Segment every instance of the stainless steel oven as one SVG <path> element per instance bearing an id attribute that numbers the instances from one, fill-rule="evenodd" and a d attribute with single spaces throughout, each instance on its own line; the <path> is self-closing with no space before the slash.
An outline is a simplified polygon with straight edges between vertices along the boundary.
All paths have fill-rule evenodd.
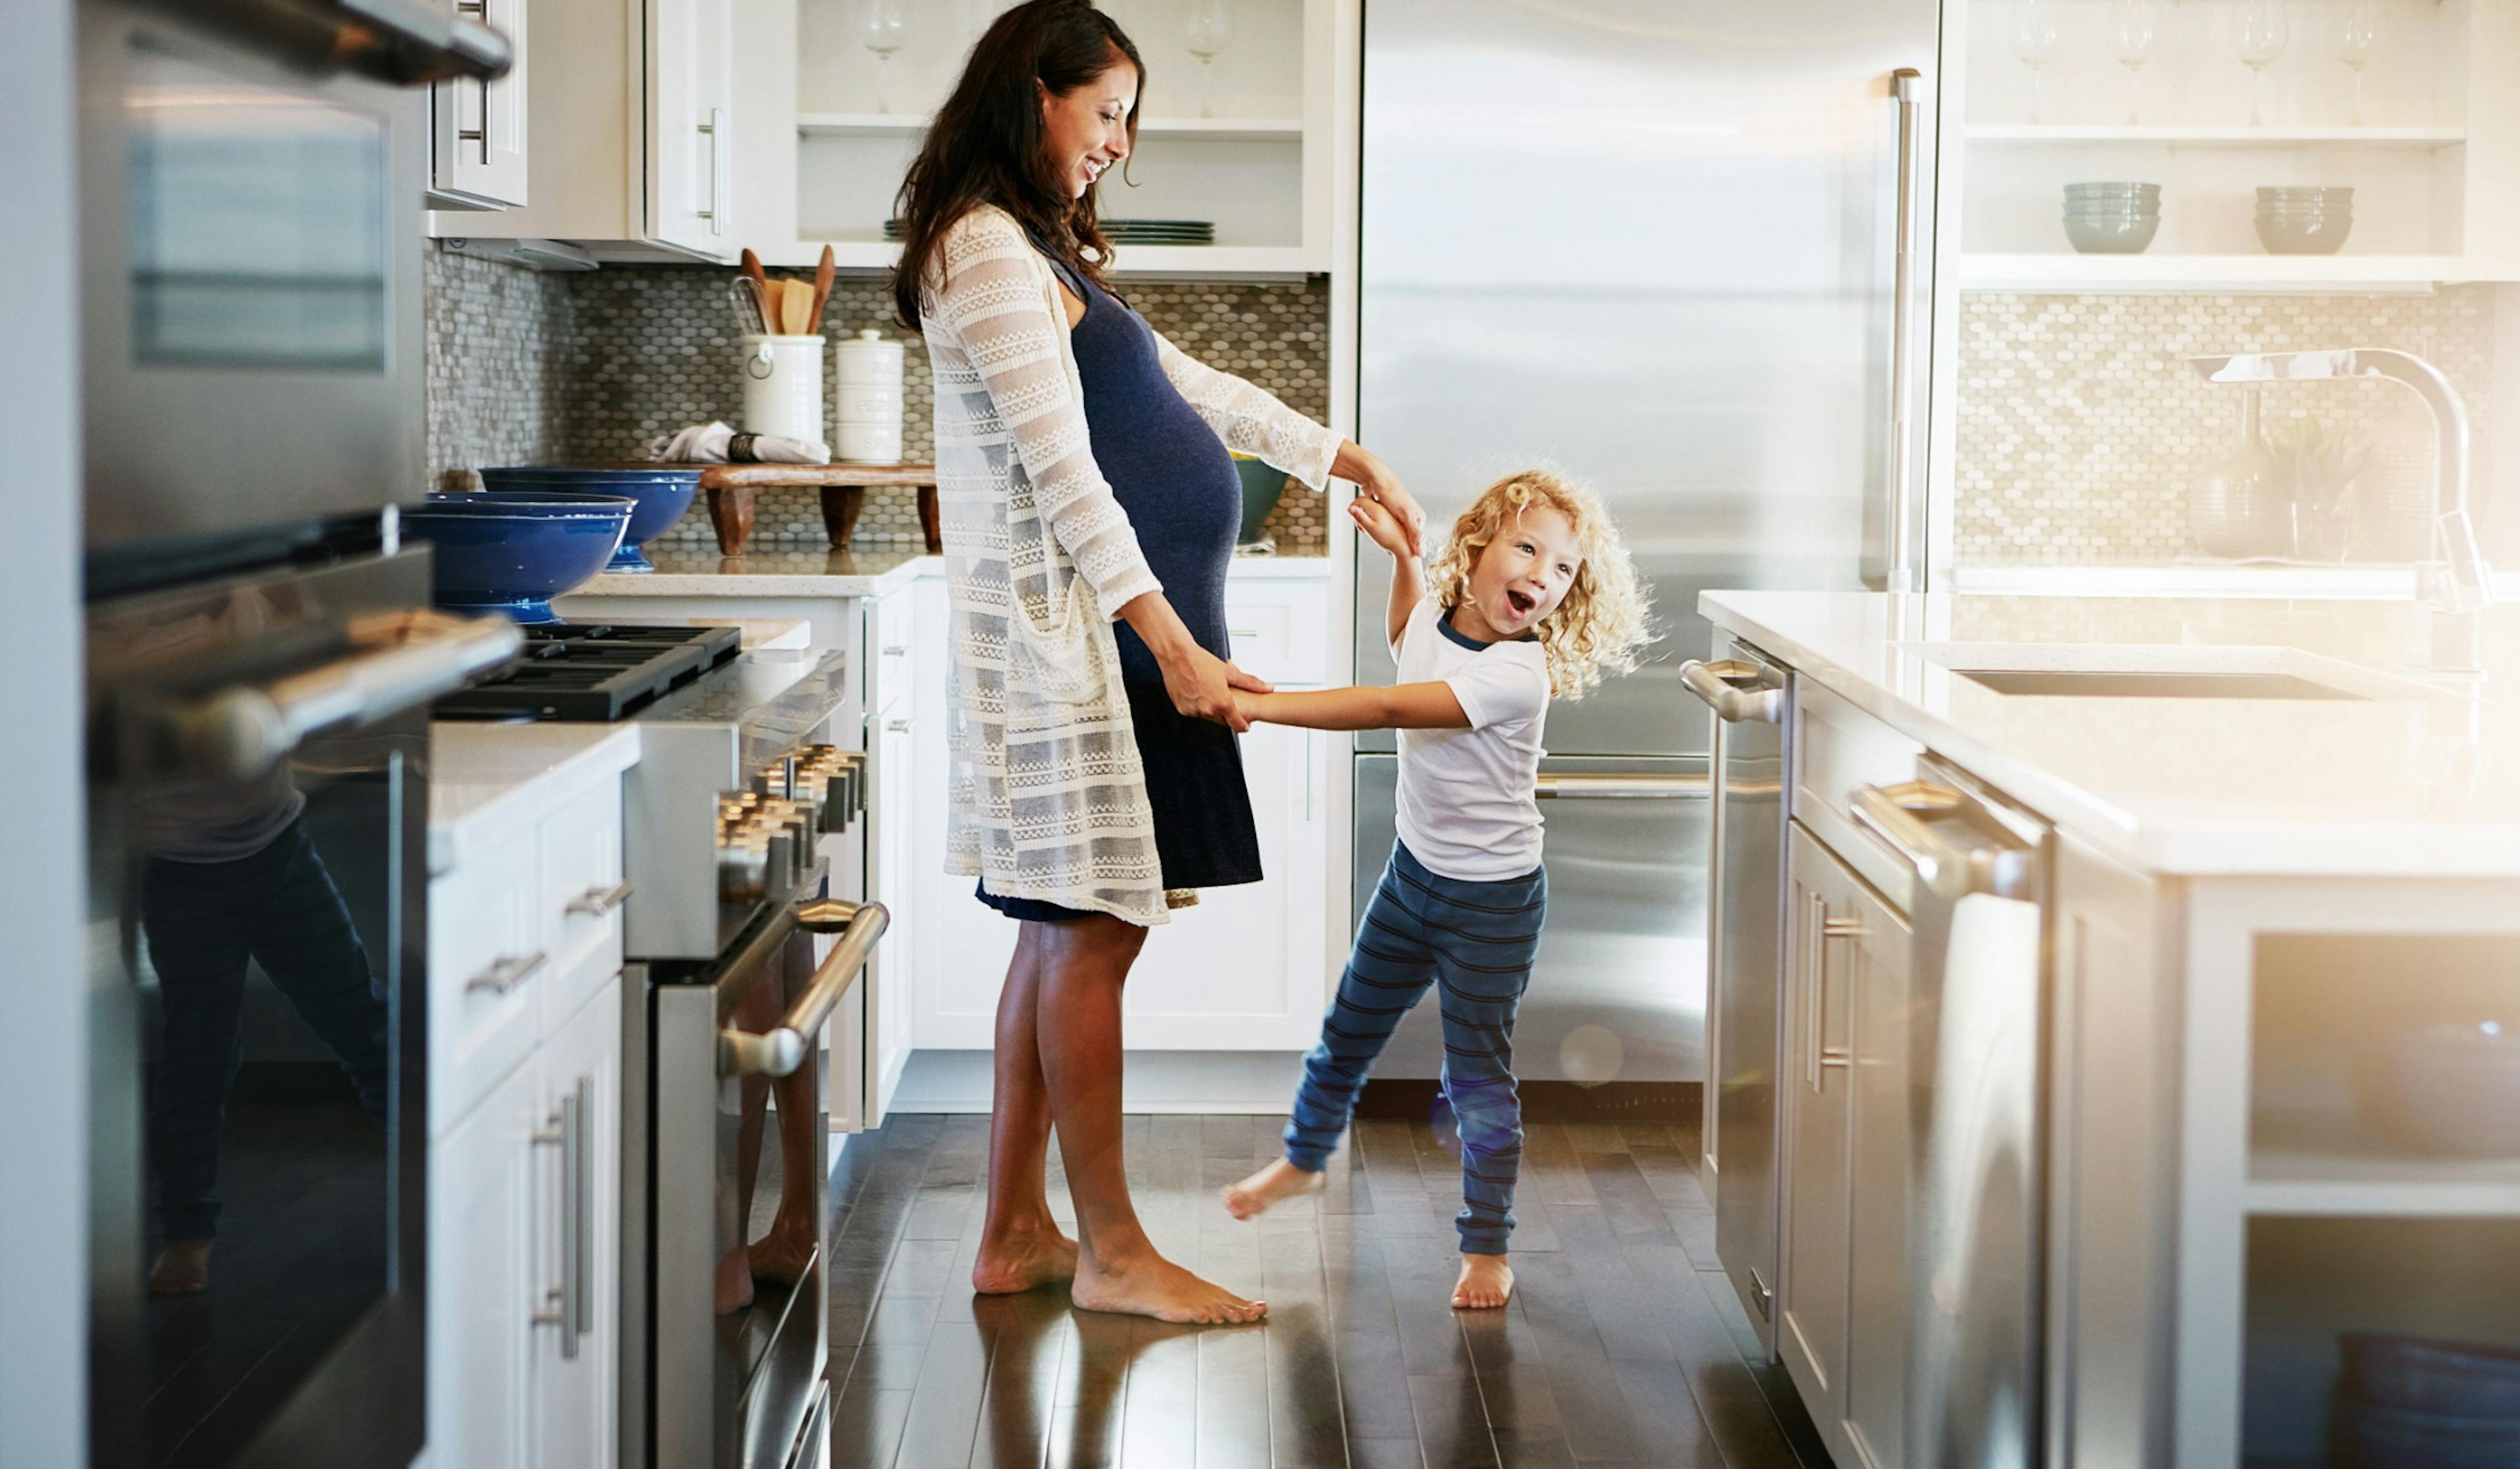
<path id="1" fill-rule="evenodd" d="M 93 1464 L 405 1465 L 422 1443 L 425 1259 L 427 700 L 511 655 L 516 629 L 415 610 L 427 591 L 426 556 L 404 552 L 318 571 L 255 573 L 90 606 L 88 618 L 92 1254 L 90 1380 Z"/>
<path id="2" fill-rule="evenodd" d="M 506 67 L 507 44 L 494 32 L 427 0 L 83 0 L 80 9 L 81 323 L 87 480 L 84 512 L 92 583 L 174 580 L 304 547 L 329 522 L 419 497 L 425 489 L 421 307 L 427 82 L 445 75 L 495 75 Z"/>

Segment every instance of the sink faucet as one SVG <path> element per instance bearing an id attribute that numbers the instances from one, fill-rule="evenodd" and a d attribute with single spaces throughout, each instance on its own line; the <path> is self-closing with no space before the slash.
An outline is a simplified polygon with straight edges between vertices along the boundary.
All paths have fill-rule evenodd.
<path id="1" fill-rule="evenodd" d="M 2477 614 L 2494 601 L 2492 573 L 2478 543 L 2470 514 L 2470 428 L 2463 402 L 2445 375 L 2429 361 L 2396 349 L 2364 348 L 2190 357 L 2186 359 L 2207 381 L 2230 384 L 2381 377 L 2407 385 L 2427 405 L 2437 434 L 2436 473 L 2427 559 L 2417 564 L 2417 599 L 2430 612 L 2425 662 L 2438 673 L 2467 674 L 2481 671 Z"/>

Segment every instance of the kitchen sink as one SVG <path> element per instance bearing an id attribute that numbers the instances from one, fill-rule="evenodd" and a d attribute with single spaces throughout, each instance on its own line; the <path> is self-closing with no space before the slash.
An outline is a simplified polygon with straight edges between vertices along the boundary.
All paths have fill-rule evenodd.
<path id="1" fill-rule="evenodd" d="M 2261 671 L 2225 671 L 2166 672 L 2114 670 L 2014 670 L 1955 668 L 1957 675 L 2005 695 L 2108 697 L 2115 698 L 2216 698 L 2225 699 L 2366 700 L 2367 695 L 2290 674 Z"/>

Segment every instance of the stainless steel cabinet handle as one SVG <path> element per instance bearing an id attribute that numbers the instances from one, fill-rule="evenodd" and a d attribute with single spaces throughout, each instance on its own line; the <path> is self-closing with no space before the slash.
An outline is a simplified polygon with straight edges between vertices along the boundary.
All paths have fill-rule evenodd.
<path id="1" fill-rule="evenodd" d="M 1758 681 L 1769 673 L 1758 664 L 1734 659 L 1707 661 L 1691 659 L 1682 665 L 1680 675 L 1684 686 L 1728 723 L 1747 722 L 1776 724 L 1781 721 L 1784 705 L 1783 688 L 1736 688 L 1736 681 Z"/>
<path id="2" fill-rule="evenodd" d="M 803 995 L 795 1001 L 778 1028 L 761 1035 L 722 1028 L 719 1040 L 719 1075 L 724 1076 L 763 1075 L 789 1076 L 810 1055 L 828 1016 L 863 970 L 873 947 L 888 926 L 889 913 L 880 903 L 853 904 L 834 899 L 818 899 L 799 905 L 795 912 L 797 925 L 813 933 L 838 933 L 841 939 L 815 971 Z"/>
<path id="3" fill-rule="evenodd" d="M 881 647 L 882 656 L 892 657 L 903 656 L 907 654 L 909 650 L 906 645 L 894 645 Z"/>
<path id="4" fill-rule="evenodd" d="M 1912 481 L 1914 306 L 1917 180 L 1922 170 L 1919 153 L 1923 138 L 1917 94 L 1921 71 L 1904 67 L 1891 72 L 1891 94 L 1898 109 L 1898 124 L 1891 375 L 1891 431 L 1889 435 L 1889 556 L 1887 592 L 1922 591 L 1917 573 L 1913 527 L 1915 486 Z"/>
<path id="5" fill-rule="evenodd" d="M 593 1331 L 593 1169 L 594 1085 L 591 1076 L 580 1076 L 576 1089 L 576 1166 L 571 1176 L 574 1191 L 574 1222 L 568 1237 L 573 1241 L 574 1257 L 571 1278 L 574 1286 L 570 1348 L 573 1353 L 576 1338 Z"/>
<path id="6" fill-rule="evenodd" d="M 1825 1046 L 1825 1012 L 1827 993 L 1827 941 L 1855 937 L 1863 931 L 1857 918 L 1829 916 L 1826 897 L 1814 892 L 1810 905 L 1811 923 L 1806 948 L 1807 990 L 1810 997 L 1810 1012 L 1806 1029 L 1808 1042 L 1806 1071 L 1806 1083 L 1814 1092 L 1824 1091 L 1824 1071 L 1846 1068 L 1852 1064 L 1848 1048 Z"/>
<path id="7" fill-rule="evenodd" d="M 495 961 L 486 969 L 467 981 L 465 987 L 467 993 L 485 991 L 501 996 L 509 994 L 546 962 L 548 956 L 546 951 L 537 951 L 523 957 L 504 957 Z"/>
<path id="8" fill-rule="evenodd" d="M 574 1360 L 587 1320 L 586 1286 L 592 1279 L 586 1262 L 590 1233 L 586 1216 L 592 1193 L 585 1180 L 591 1087 L 582 1077 L 576 1089 L 562 1097 L 549 1127 L 532 1137 L 535 1147 L 554 1146 L 560 1150 L 561 1258 L 559 1283 L 546 1288 L 541 1305 L 550 1309 L 533 1312 L 532 1322 L 559 1326 L 561 1357 Z"/>
<path id="9" fill-rule="evenodd" d="M 1930 891 L 1954 899 L 1974 891 L 2012 893 L 2026 880 L 2030 853 L 1995 843 L 1964 845 L 1952 841 L 1929 824 L 1930 821 L 1967 811 L 1975 803 L 1960 791 L 1923 780 L 1859 788 L 1849 804 L 1849 815 L 1859 827 L 1911 868 Z"/>
<path id="10" fill-rule="evenodd" d="M 1543 773 L 1537 777 L 1535 794 L 1540 799 L 1707 799 L 1712 789 L 1709 778 L 1702 775 L 1638 775 Z"/>
<path id="11" fill-rule="evenodd" d="M 886 729 L 893 733 L 907 733 L 912 727 L 912 722 L 908 719 L 893 719 L 886 722 Z"/>
<path id="12" fill-rule="evenodd" d="M 565 906 L 564 913 L 575 915 L 602 916 L 620 907 L 633 892 L 633 884 L 627 879 L 608 889 L 595 887 Z"/>
<path id="13" fill-rule="evenodd" d="M 473 676 L 503 664 L 521 647 L 521 633 L 505 617 L 458 618 L 431 612 L 397 621 L 399 641 L 260 686 L 233 686 L 193 701 L 159 703 L 133 710 L 153 759 L 172 769 L 240 780 L 259 778 L 312 734 L 334 728 L 374 723 L 460 688 Z"/>
<path id="14" fill-rule="evenodd" d="M 709 207 L 697 211 L 700 217 L 708 221 L 712 235 L 723 235 L 723 203 L 725 187 L 727 147 L 722 109 L 710 108 L 707 114 L 707 121 L 698 124 L 698 130 L 709 139 L 710 175 Z"/>

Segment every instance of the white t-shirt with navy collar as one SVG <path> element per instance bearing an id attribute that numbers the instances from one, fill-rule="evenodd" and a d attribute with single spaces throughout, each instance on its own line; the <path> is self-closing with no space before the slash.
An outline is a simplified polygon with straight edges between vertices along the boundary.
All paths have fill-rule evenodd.
<path id="1" fill-rule="evenodd" d="M 1422 599 L 1405 626 L 1397 656 L 1399 684 L 1442 681 L 1450 686 L 1471 726 L 1464 730 L 1403 730 L 1398 733 L 1399 770 L 1396 824 L 1400 839 L 1430 871 L 1459 880 L 1496 881 L 1526 876 L 1541 865 L 1543 824 L 1534 793 L 1551 689 L 1545 653 L 1536 640 L 1479 644 L 1452 628 L 1436 600 Z"/>

